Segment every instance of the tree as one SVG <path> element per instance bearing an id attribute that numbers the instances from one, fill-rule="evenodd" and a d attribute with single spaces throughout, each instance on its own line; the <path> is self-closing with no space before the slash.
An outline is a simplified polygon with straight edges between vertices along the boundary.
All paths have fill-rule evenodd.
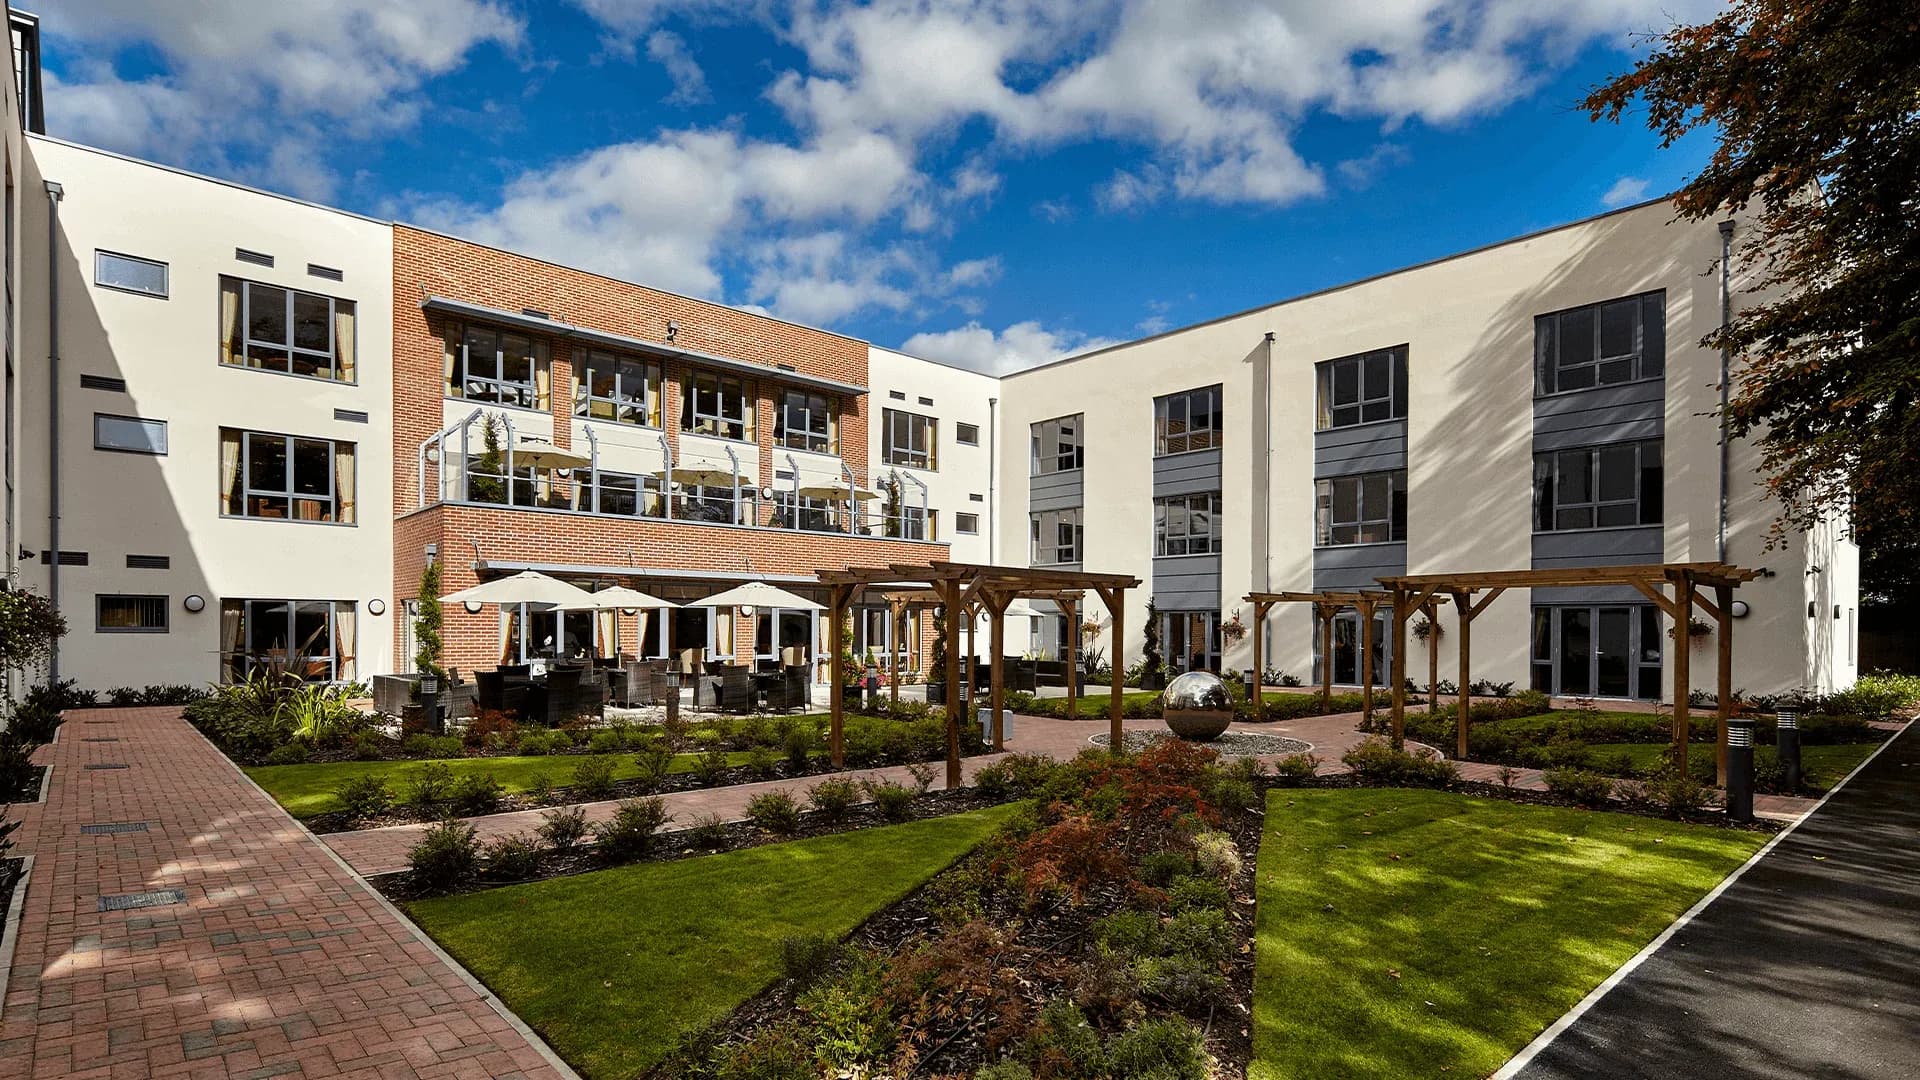
<path id="1" fill-rule="evenodd" d="M 29 668 L 37 670 L 45 666 L 52 654 L 56 641 L 67 633 L 68 627 L 64 618 L 47 597 L 24 589 L 0 587 L 0 669 Z"/>
<path id="2" fill-rule="evenodd" d="M 1773 538 L 1847 512 L 1864 544 L 1911 545 L 1920 533 L 1920 416 L 1913 408 L 1920 391 L 1920 306 L 1920 111 L 1920 10 L 1909 0 L 1734 0 L 1721 16 L 1705 24 L 1675 27 L 1653 39 L 1653 50 L 1630 71 L 1593 90 L 1581 104 L 1595 118 L 1618 122 L 1635 101 L 1646 105 L 1648 125 L 1667 146 L 1696 129 L 1718 133 L 1712 159 L 1674 197 L 1681 217 L 1707 221 L 1759 205 L 1736 237 L 1737 267 L 1763 298 L 1739 308 L 1704 344 L 1731 349 L 1736 361 L 1727 419 L 1734 437 L 1758 436 L 1768 488 L 1781 507 Z"/>
<path id="3" fill-rule="evenodd" d="M 1161 631 L 1154 600 L 1150 596 L 1146 604 L 1143 631 L 1142 666 L 1139 685 L 1144 689 L 1158 688 L 1164 682 L 1164 660 L 1162 654 Z M 1121 654 L 1116 644 L 1115 663 L 1120 662 Z"/>
<path id="4" fill-rule="evenodd" d="M 445 673 L 440 664 L 443 649 L 442 630 L 442 609 L 439 597 L 442 586 L 441 570 L 437 559 L 430 559 L 422 574 L 414 619 L 414 633 L 416 645 L 415 667 L 419 674 L 444 678 Z"/>

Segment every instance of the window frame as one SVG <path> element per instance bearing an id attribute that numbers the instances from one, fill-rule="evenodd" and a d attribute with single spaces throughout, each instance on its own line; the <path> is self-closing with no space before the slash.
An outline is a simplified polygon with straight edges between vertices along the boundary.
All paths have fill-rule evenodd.
<path id="1" fill-rule="evenodd" d="M 116 593 L 96 593 L 94 632 L 100 634 L 170 634 L 171 624 L 170 596 L 161 594 Z M 159 614 L 159 625 L 111 626 L 106 623 L 104 617 L 107 604 L 109 600 L 118 601 L 134 601 L 152 603 Z"/>
<path id="2" fill-rule="evenodd" d="M 1666 371 L 1667 331 L 1666 289 L 1655 289 L 1639 293 L 1613 297 L 1535 316 L 1535 397 L 1546 397 L 1664 379 Z M 1631 353 L 1608 355 L 1603 351 L 1605 337 L 1604 320 L 1607 309 L 1633 304 L 1635 348 Z M 1569 366 L 1561 363 L 1561 349 L 1566 338 L 1562 327 L 1567 318 L 1587 315 L 1591 321 L 1592 349 L 1589 360 Z M 1582 386 L 1563 386 L 1563 372 L 1577 369 L 1591 369 L 1593 381 Z M 1647 315 L 1657 310 L 1660 322 L 1657 348 L 1648 348 Z M 1602 372 L 1609 364 L 1628 364 L 1628 375 L 1622 379 L 1602 380 Z"/>
<path id="3" fill-rule="evenodd" d="M 234 340 L 222 342 L 221 367 L 263 372 L 343 385 L 358 385 L 358 304 L 354 300 L 293 287 L 222 274 L 219 283 L 223 299 L 230 283 L 237 288 L 238 306 Z M 288 340 L 281 343 L 252 337 L 253 291 L 257 288 L 278 290 L 284 293 L 283 326 Z M 328 304 L 326 320 L 328 347 L 325 353 L 296 345 L 295 320 L 298 297 L 324 299 Z M 342 350 L 337 327 L 343 307 L 352 324 L 353 340 L 347 344 L 354 357 L 351 376 L 342 376 Z M 287 365 L 284 369 L 253 362 L 253 350 L 256 345 L 279 351 Z M 324 355 L 327 375 L 294 371 L 295 356 L 307 358 L 309 363 Z"/>
<path id="4" fill-rule="evenodd" d="M 1315 482 L 1315 548 L 1341 548 L 1406 542 L 1406 514 L 1407 492 L 1406 469 L 1395 469 L 1319 478 Z M 1387 478 L 1387 506 L 1383 517 L 1373 516 L 1366 494 L 1367 482 L 1382 477 Z M 1337 521 L 1333 511 L 1338 502 L 1337 485 L 1354 484 L 1353 500 L 1357 517 Z M 1384 525 L 1388 535 L 1383 539 L 1363 539 L 1369 530 Z M 1341 529 L 1354 529 L 1354 539 L 1341 540 L 1336 537 Z"/>
<path id="5" fill-rule="evenodd" d="M 1219 491 L 1160 497 L 1154 498 L 1154 557 L 1181 557 L 1199 555 L 1217 555 L 1221 553 L 1223 532 L 1221 524 L 1223 501 Z M 1208 515 L 1208 527 L 1206 533 L 1196 533 L 1191 526 L 1196 512 Z M 1177 519 L 1182 524 L 1177 534 L 1172 526 Z M 1177 516 L 1173 513 L 1177 503 L 1180 512 Z M 1205 501 L 1196 510 L 1195 501 Z"/>
<path id="6" fill-rule="evenodd" d="M 548 412 L 550 406 L 543 404 L 540 386 L 543 370 L 551 374 L 551 349 L 546 341 L 529 333 L 506 329 L 483 323 L 448 321 L 448 334 L 458 332 L 454 370 L 450 374 L 447 395 L 460 400 L 473 401 L 496 407 Z M 504 341 L 510 337 L 528 342 L 529 378 L 525 383 L 505 378 Z M 471 337 L 478 332 L 493 335 L 492 375 L 474 375 Z M 474 396 L 468 392 L 472 384 L 493 388 L 494 397 Z M 516 391 L 511 399 L 501 396 L 508 390 Z"/>
<path id="7" fill-rule="evenodd" d="M 1405 343 L 1324 360 L 1316 365 L 1316 431 L 1336 430 L 1404 420 L 1407 416 L 1410 378 L 1408 371 L 1409 345 Z M 1384 393 L 1370 394 L 1371 386 L 1366 374 L 1369 360 L 1384 355 L 1388 363 Z M 1349 404 L 1336 401 L 1340 372 L 1350 367 L 1354 370 L 1355 397 Z M 1386 415 L 1367 418 L 1369 406 L 1385 405 Z M 1339 423 L 1336 413 L 1352 409 L 1356 418 Z"/>
<path id="8" fill-rule="evenodd" d="M 954 516 L 955 520 L 955 532 L 959 535 L 979 535 L 980 514 L 973 512 L 956 512 Z"/>
<path id="9" fill-rule="evenodd" d="M 144 456 L 170 456 L 170 436 L 168 420 L 109 413 L 95 412 L 93 416 L 94 424 L 94 449 L 102 452 L 122 453 Z M 101 427 L 102 421 L 115 421 L 143 425 L 157 425 L 160 435 L 158 449 L 146 449 L 130 446 L 103 444 Z"/>
<path id="10" fill-rule="evenodd" d="M 979 446 L 980 426 L 975 423 L 955 421 L 955 437 L 957 445 L 974 446 Z"/>
<path id="11" fill-rule="evenodd" d="M 716 371 L 696 370 L 688 373 L 682 385 L 681 431 L 734 442 L 753 442 L 756 437 L 757 396 L 753 383 L 744 376 Z M 739 417 L 728 417 L 725 410 L 730 384 L 738 405 Z M 701 410 L 702 394 L 711 395 L 715 412 Z"/>
<path id="12" fill-rule="evenodd" d="M 611 350 L 579 349 L 573 359 L 575 377 L 573 415 L 584 420 L 659 430 L 663 425 L 663 366 L 658 362 Z M 596 369 L 596 360 L 612 364 L 613 397 L 595 394 L 593 373 Z M 640 368 L 640 393 L 638 399 L 626 395 L 626 373 L 620 369 L 629 365 Z M 628 419 L 621 413 L 636 409 L 643 419 Z M 605 406 L 611 415 L 603 416 L 594 413 L 596 404 Z"/>
<path id="13" fill-rule="evenodd" d="M 882 418 L 883 428 L 882 455 L 887 465 L 933 472 L 938 472 L 938 418 L 902 409 L 884 408 Z M 905 435 L 905 446 L 896 440 L 896 436 Z M 916 447 L 916 431 L 920 436 Z"/>
<path id="14" fill-rule="evenodd" d="M 342 657 L 338 651 L 341 617 L 354 620 L 352 637 L 358 643 L 357 601 L 283 598 L 244 598 L 228 597 L 221 600 L 221 612 L 223 619 L 231 606 L 238 606 L 240 614 L 241 649 L 237 653 L 227 650 L 225 640 L 221 642 L 221 676 L 224 684 L 231 684 L 236 661 L 247 665 L 239 674 L 244 678 L 256 657 L 247 647 L 254 628 L 256 607 L 284 606 L 287 648 L 283 666 L 291 674 L 295 660 L 324 656 L 327 662 L 327 678 L 316 680 L 300 675 L 303 682 L 338 683 L 343 681 L 343 669 L 347 664 L 357 662 L 357 656 Z M 291 654 L 302 606 L 323 605 L 328 606 L 325 640 L 327 650 L 324 654 L 310 653 L 298 658 Z M 270 663 L 272 658 L 262 654 L 260 660 Z"/>
<path id="15" fill-rule="evenodd" d="M 1032 566 L 1052 566 L 1084 563 L 1084 520 L 1082 507 L 1069 507 L 1052 510 L 1030 512 L 1030 561 Z M 1041 537 L 1043 526 L 1052 529 L 1054 540 L 1043 547 L 1051 553 L 1051 557 L 1043 559 L 1041 555 L 1043 548 Z M 1071 541 L 1063 546 L 1059 541 L 1059 529 L 1063 524 L 1071 527 Z M 1071 558 L 1060 558 L 1062 550 L 1071 552 Z"/>
<path id="16" fill-rule="evenodd" d="M 1222 446 L 1224 427 L 1224 405 L 1223 384 L 1216 383 L 1209 386 L 1190 389 L 1156 397 L 1153 402 L 1154 420 L 1155 457 L 1163 457 L 1206 450 L 1218 450 Z M 1203 395 L 1207 398 L 1210 418 L 1203 442 L 1193 421 L 1195 401 Z M 1177 405 L 1185 426 L 1178 436 L 1169 435 Z M 1181 444 L 1176 448 L 1174 444 L 1177 438 Z"/>
<path id="17" fill-rule="evenodd" d="M 1664 438 L 1618 442 L 1543 451 L 1534 454 L 1534 485 L 1533 532 L 1538 533 L 1586 532 L 1595 530 L 1657 527 L 1664 524 Z M 1632 471 L 1633 497 L 1602 499 L 1601 470 L 1606 452 L 1630 449 L 1635 454 Z M 1586 455 L 1586 500 L 1561 502 L 1561 494 L 1565 489 L 1561 458 L 1573 455 Z M 1632 506 L 1634 521 L 1600 523 L 1603 508 Z M 1647 452 L 1654 452 L 1658 486 L 1649 499 Z M 1577 514 L 1588 511 L 1590 524 L 1560 525 L 1563 514 Z"/>
<path id="18" fill-rule="evenodd" d="M 239 520 L 258 520 L 310 525 L 357 527 L 357 505 L 352 506 L 352 518 L 344 521 L 338 471 L 341 446 L 353 446 L 353 491 L 358 492 L 358 443 L 313 436 L 222 427 L 221 436 L 231 431 L 239 436 L 240 454 L 233 492 L 241 500 L 242 512 L 232 511 L 230 498 L 222 498 L 221 517 Z M 328 452 L 326 472 L 328 492 L 324 500 L 331 508 L 331 517 L 315 519 L 294 516 L 296 503 L 322 501 L 317 495 L 295 491 L 296 451 L 301 442 L 325 444 Z M 253 437 L 283 440 L 286 456 L 285 489 L 254 488 L 252 481 L 253 439 Z M 286 498 L 287 514 L 281 518 L 252 512 L 255 497 L 269 499 Z"/>
<path id="19" fill-rule="evenodd" d="M 774 446 L 781 448 L 825 455 L 837 455 L 839 451 L 839 426 L 840 403 L 836 397 L 825 392 L 784 387 L 775 408 Z M 803 422 L 796 441 L 796 429 L 792 423 L 796 398 L 801 402 L 798 412 Z"/>
<path id="20" fill-rule="evenodd" d="M 1030 427 L 1031 442 L 1030 475 L 1036 477 L 1085 470 L 1085 439 L 1084 416 L 1083 412 L 1064 415 L 1035 422 Z M 1061 451 L 1063 441 L 1059 430 L 1063 424 L 1071 424 L 1074 428 L 1070 453 Z M 1050 433 L 1054 448 L 1051 453 L 1043 453 L 1042 446 Z M 1053 467 L 1043 469 L 1043 463 L 1050 459 Z M 1070 459 L 1072 463 L 1062 468 L 1061 461 Z"/>
<path id="21" fill-rule="evenodd" d="M 170 266 L 167 262 L 96 247 L 93 285 L 97 287 L 128 294 L 160 299 L 170 299 Z M 103 279 L 102 268 L 106 259 L 115 259 L 152 268 L 158 268 L 161 277 L 160 292 L 111 282 Z"/>

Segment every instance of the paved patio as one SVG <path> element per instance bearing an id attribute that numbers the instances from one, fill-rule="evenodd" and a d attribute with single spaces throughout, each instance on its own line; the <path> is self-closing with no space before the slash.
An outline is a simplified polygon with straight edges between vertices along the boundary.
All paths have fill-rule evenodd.
<path id="1" fill-rule="evenodd" d="M 15 806 L 21 850 L 35 857 L 0 1021 L 0 1077 L 407 1077 L 550 1078 L 570 1076 L 497 1004 L 251 783 L 169 707 L 74 711 L 56 741 L 35 758 L 53 768 L 48 803 Z M 103 912 L 103 898 L 158 892 L 160 905 Z M 141 824 L 146 831 L 82 833 L 82 825 Z"/>

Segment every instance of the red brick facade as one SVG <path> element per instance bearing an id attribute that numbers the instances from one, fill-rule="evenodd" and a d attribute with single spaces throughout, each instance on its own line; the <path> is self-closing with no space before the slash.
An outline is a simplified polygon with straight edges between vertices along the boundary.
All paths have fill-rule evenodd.
<path id="1" fill-rule="evenodd" d="M 948 545 L 824 533 L 724 526 L 570 512 L 448 504 L 418 510 L 418 446 L 442 426 L 445 399 L 444 320 L 420 307 L 430 295 L 516 312 L 531 308 L 567 323 L 645 340 L 663 341 L 669 320 L 678 324 L 675 346 L 766 367 L 754 384 L 759 477 L 774 475 L 774 396 L 782 385 L 780 366 L 846 383 L 867 385 L 867 346 L 857 340 L 619 281 L 404 226 L 394 227 L 395 555 L 395 596 L 414 598 L 429 544 L 440 553 L 447 592 L 476 584 L 474 560 L 632 569 L 623 583 L 649 591 L 688 572 L 712 571 L 720 582 L 752 575 L 810 575 L 821 569 L 947 559 Z M 474 615 L 456 608 L 445 611 L 446 663 L 469 671 L 499 662 L 499 614 L 490 608 Z M 572 432 L 572 344 L 557 335 L 549 339 L 555 442 L 568 446 Z M 868 405 L 863 394 L 839 400 L 839 453 L 858 478 L 867 478 Z M 667 439 L 678 444 L 682 383 L 696 365 L 649 355 L 662 366 L 662 420 Z M 622 650 L 638 638 L 638 618 L 621 616 Z M 736 625 L 738 652 L 752 654 L 752 625 Z M 648 580 L 648 569 L 675 572 Z"/>

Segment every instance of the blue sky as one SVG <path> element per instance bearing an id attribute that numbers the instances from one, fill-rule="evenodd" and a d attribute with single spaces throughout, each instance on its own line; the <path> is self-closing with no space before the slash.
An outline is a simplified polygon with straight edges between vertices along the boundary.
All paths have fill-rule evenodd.
<path id="1" fill-rule="evenodd" d="M 1343 7 L 1310 0 L 903 0 L 857 5 L 805 0 L 347 0 L 319 6 L 252 0 L 67 0 L 45 14 L 49 133 L 385 217 L 413 221 L 615 275 L 788 317 L 973 367 L 1003 370 L 1189 323 L 1582 217 L 1675 188 L 1710 150 L 1702 141 L 1662 150 L 1642 127 L 1597 125 L 1571 107 L 1586 88 L 1632 62 L 1633 35 L 1714 10 L 1708 0 L 1415 0 Z"/>

